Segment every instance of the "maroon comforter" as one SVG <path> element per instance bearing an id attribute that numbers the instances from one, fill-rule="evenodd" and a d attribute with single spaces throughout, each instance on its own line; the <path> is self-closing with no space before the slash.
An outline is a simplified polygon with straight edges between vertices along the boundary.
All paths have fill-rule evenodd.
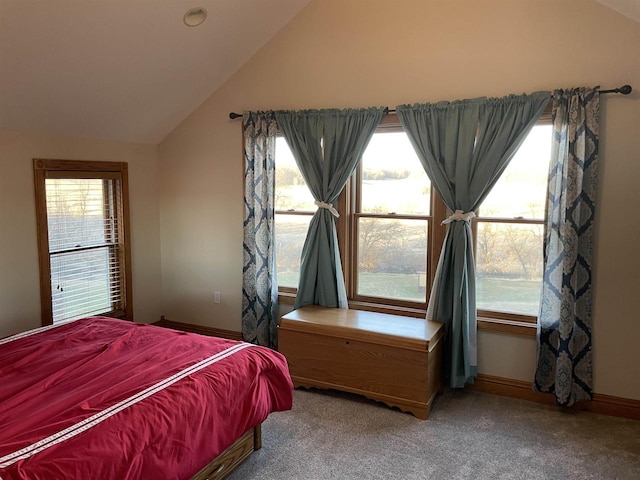
<path id="1" fill-rule="evenodd" d="M 284 356 L 263 347 L 101 317 L 93 317 L 34 330 L 0 340 L 0 480 L 77 479 L 188 479 L 248 430 L 266 419 L 269 412 L 291 409 L 293 388 Z"/>

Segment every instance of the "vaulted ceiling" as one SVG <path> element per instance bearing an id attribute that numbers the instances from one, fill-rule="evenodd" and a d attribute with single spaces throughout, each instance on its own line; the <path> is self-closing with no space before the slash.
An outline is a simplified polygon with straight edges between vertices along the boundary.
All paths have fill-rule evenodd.
<path id="1" fill-rule="evenodd" d="M 636 22 L 640 22 L 640 0 L 596 0 L 597 2 L 602 4 L 636 21 Z"/>
<path id="2" fill-rule="evenodd" d="M 267 42 L 307 4 L 308 0 L 0 0 L 0 128 L 157 144 Z M 183 22 L 184 13 L 193 6 L 207 9 L 207 20 L 199 27 L 188 27 Z"/>
<path id="3" fill-rule="evenodd" d="M 0 0 L 0 128 L 154 144 L 159 142 L 263 46 L 311 0 Z M 640 22 L 640 0 L 596 0 L 601 3 Z M 200 27 L 187 27 L 183 22 L 184 13 L 191 7 L 204 7 L 209 14 Z"/>

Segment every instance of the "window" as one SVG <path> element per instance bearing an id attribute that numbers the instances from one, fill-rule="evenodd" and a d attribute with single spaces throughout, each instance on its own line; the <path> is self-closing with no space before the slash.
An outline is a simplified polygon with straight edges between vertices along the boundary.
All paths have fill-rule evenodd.
<path id="1" fill-rule="evenodd" d="M 543 243 L 545 204 L 549 161 L 551 150 L 551 125 L 545 116 L 532 130 L 492 190 L 479 207 L 474 225 L 477 306 L 480 316 L 511 318 L 507 314 L 513 314 L 515 319 L 535 323 L 539 307 L 543 268 Z"/>
<path id="2" fill-rule="evenodd" d="M 118 162 L 93 162 L 35 159 L 34 166 L 43 324 L 48 324 L 100 314 L 132 320 L 131 281 L 129 233 L 127 164 Z"/>
<path id="3" fill-rule="evenodd" d="M 336 205 L 341 215 L 338 221 L 338 235 L 349 300 L 362 308 L 405 310 L 410 314 L 425 310 L 446 229 L 440 224 L 448 215 L 442 201 L 434 190 L 408 138 L 394 115 L 387 115 L 373 136 L 354 175 Z M 480 317 L 534 322 L 538 309 L 542 269 L 542 242 L 548 166 L 551 144 L 550 117 L 545 115 L 536 125 L 479 209 L 473 222 L 477 281 L 477 303 Z M 278 137 L 276 144 L 276 250 L 279 291 L 292 294 L 297 286 L 301 252 L 310 219 L 316 208 L 284 138 Z"/>
<path id="4" fill-rule="evenodd" d="M 444 217 L 444 207 L 432 190 L 430 182 L 407 137 L 395 116 L 387 116 L 372 138 L 355 173 L 336 204 L 341 215 L 337 223 L 339 243 L 348 296 L 351 303 L 371 304 L 424 309 L 437 261 L 432 244 L 442 244 L 443 229 L 438 226 Z M 317 208 L 284 138 L 278 136 L 276 144 L 275 226 L 277 275 L 280 292 L 294 293 L 299 280 L 300 256 L 311 217 Z"/>
<path id="5" fill-rule="evenodd" d="M 274 204 L 275 212 L 276 248 L 276 267 L 279 290 L 294 292 L 298 285 L 301 253 L 311 218 L 317 208 L 314 204 L 314 199 L 306 184 L 284 137 L 278 136 L 276 140 L 276 183 Z"/>
<path id="6" fill-rule="evenodd" d="M 352 262 L 351 289 L 353 299 L 366 302 L 413 306 L 425 304 L 431 281 L 431 261 L 429 254 L 433 225 L 431 184 L 406 134 L 400 126 L 387 123 L 376 130 L 364 154 L 352 183 L 352 233 L 351 250 Z"/>

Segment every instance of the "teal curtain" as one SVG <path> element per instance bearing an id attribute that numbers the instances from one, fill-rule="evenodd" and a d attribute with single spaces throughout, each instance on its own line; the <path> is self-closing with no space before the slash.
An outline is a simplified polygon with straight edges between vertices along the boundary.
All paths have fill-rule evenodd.
<path id="1" fill-rule="evenodd" d="M 310 304 L 332 307 L 348 308 L 335 224 L 338 214 L 333 205 L 358 163 L 383 114 L 383 108 L 366 109 L 286 111 L 276 111 L 277 122 L 294 156 L 302 174 L 319 208 L 312 217 L 301 255 L 301 267 L 299 284 L 294 309 Z"/>
<path id="2" fill-rule="evenodd" d="M 556 90 L 553 95 L 553 138 L 546 209 L 544 247 L 544 270 L 541 306 L 538 322 L 538 354 L 534 385 L 534 390 L 554 393 L 558 404 L 569 406 L 579 401 L 592 399 L 592 345 L 591 334 L 593 227 L 596 200 L 599 133 L 599 90 L 595 88 L 579 88 L 568 90 Z"/>
<path id="3" fill-rule="evenodd" d="M 242 323 L 242 334 L 245 341 L 273 348 L 277 348 L 277 287 L 275 263 L 275 248 L 273 240 L 274 226 L 275 152 L 275 144 L 277 129 L 274 113 L 252 113 L 246 112 L 243 117 L 244 154 L 245 158 L 244 187 L 243 256 Z"/>
<path id="4" fill-rule="evenodd" d="M 399 119 L 408 135 L 433 185 L 450 211 L 455 212 L 446 222 L 448 227 L 437 269 L 428 307 L 427 318 L 445 323 L 445 332 L 442 368 L 443 379 L 456 389 L 472 382 L 477 373 L 477 325 L 473 245 L 471 222 L 475 211 L 494 185 L 550 100 L 550 92 L 538 92 L 531 95 L 509 96 L 497 99 L 480 98 L 460 101 L 418 105 L 403 105 L 396 108 Z"/>

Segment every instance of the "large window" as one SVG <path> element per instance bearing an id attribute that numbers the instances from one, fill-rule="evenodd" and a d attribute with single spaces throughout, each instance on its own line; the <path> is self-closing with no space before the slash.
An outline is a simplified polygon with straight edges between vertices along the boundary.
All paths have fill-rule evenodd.
<path id="1" fill-rule="evenodd" d="M 128 213 L 127 164 L 112 162 L 84 162 L 35 159 L 34 164 L 41 284 L 41 295 L 43 325 L 99 314 L 132 319 L 130 259 Z"/>
<path id="2" fill-rule="evenodd" d="M 349 300 L 364 307 L 423 310 L 426 306 L 445 231 L 441 223 L 448 215 L 442 201 L 434 190 L 404 131 L 394 116 L 388 115 L 373 136 L 354 175 L 337 203 L 341 215 L 338 221 L 338 234 Z M 535 322 L 538 309 L 542 268 L 542 238 L 548 164 L 550 155 L 551 135 L 549 118 L 545 117 L 534 128 L 479 209 L 473 222 L 477 281 L 477 306 L 482 317 Z M 310 218 L 316 208 L 284 138 L 279 137 L 276 143 L 276 249 L 279 291 L 293 293 L 297 286 L 302 248 Z"/>

